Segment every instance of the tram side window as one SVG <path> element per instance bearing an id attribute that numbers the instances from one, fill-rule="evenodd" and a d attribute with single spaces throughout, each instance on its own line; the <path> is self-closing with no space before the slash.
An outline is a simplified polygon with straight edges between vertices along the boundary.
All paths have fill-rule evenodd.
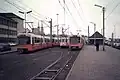
<path id="1" fill-rule="evenodd" d="M 57 38 L 56 41 L 57 42 L 58 42 Z"/>
<path id="2" fill-rule="evenodd" d="M 55 42 L 57 42 L 57 39 L 55 39 Z"/>
<path id="3" fill-rule="evenodd" d="M 41 43 L 41 39 L 39 37 L 39 43 Z"/>
<path id="4" fill-rule="evenodd" d="M 56 39 L 52 39 L 54 40 L 55 43 L 56 41 Z"/>
<path id="5" fill-rule="evenodd" d="M 39 43 L 40 43 L 40 39 L 38 38 L 36 38 L 36 42 Z"/>
<path id="6" fill-rule="evenodd" d="M 49 39 L 46 38 L 46 42 L 49 42 Z"/>
<path id="7" fill-rule="evenodd" d="M 78 38 L 78 42 L 81 42 L 80 37 Z"/>
<path id="8" fill-rule="evenodd" d="M 28 39 L 27 42 L 27 44 L 30 44 L 30 39 Z"/>
<path id="9" fill-rule="evenodd" d="M 47 38 L 45 38 L 45 42 L 48 42 Z"/>
<path id="10" fill-rule="evenodd" d="M 47 42 L 49 42 L 49 39 L 47 39 Z"/>
<path id="11" fill-rule="evenodd" d="M 46 42 L 46 38 L 44 38 L 45 43 Z"/>
<path id="12" fill-rule="evenodd" d="M 58 39 L 56 39 L 56 42 L 58 42 Z"/>
<path id="13" fill-rule="evenodd" d="M 41 38 L 38 38 L 39 42 L 40 44 L 41 42 Z"/>
<path id="14" fill-rule="evenodd" d="M 48 39 L 48 42 L 50 42 L 50 39 Z"/>
<path id="15" fill-rule="evenodd" d="M 66 42 L 66 39 L 63 39 L 63 42 Z"/>
<path id="16" fill-rule="evenodd" d="M 41 44 L 43 41 L 43 39 L 41 37 L 40 40 Z"/>
<path id="17" fill-rule="evenodd" d="M 32 38 L 32 42 L 34 45 L 35 41 L 35 37 Z"/>
<path id="18" fill-rule="evenodd" d="M 57 41 L 60 42 L 60 39 Z"/>
<path id="19" fill-rule="evenodd" d="M 39 43 L 39 42 L 38 38 L 35 38 L 35 43 Z"/>
<path id="20" fill-rule="evenodd" d="M 50 39 L 47 39 L 48 42 L 50 42 Z"/>
<path id="21" fill-rule="evenodd" d="M 35 44 L 37 42 L 37 38 L 35 36 L 34 40 L 35 38 L 34 42 L 35 40 Z"/>
<path id="22" fill-rule="evenodd" d="M 54 39 L 52 39 L 52 42 L 54 42 Z"/>
<path id="23" fill-rule="evenodd" d="M 34 43 L 40 43 L 41 42 L 40 38 L 33 37 L 35 38 L 32 39 Z"/>
<path id="24" fill-rule="evenodd" d="M 61 42 L 64 42 L 64 39 L 61 39 Z"/>
<path id="25" fill-rule="evenodd" d="M 67 38 L 66 41 L 64 42 L 67 42 Z"/>

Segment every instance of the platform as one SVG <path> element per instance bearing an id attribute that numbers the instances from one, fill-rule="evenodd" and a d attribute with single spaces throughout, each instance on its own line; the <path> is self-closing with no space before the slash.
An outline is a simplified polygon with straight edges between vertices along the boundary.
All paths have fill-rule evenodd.
<path id="1" fill-rule="evenodd" d="M 102 51 L 102 46 L 100 47 L 100 51 L 97 52 L 95 49 L 95 46 L 85 46 L 83 50 L 81 50 L 81 51 L 73 65 L 73 66 L 70 71 L 66 79 L 67 80 L 120 80 L 120 50 L 115 49 L 107 46 L 105 47 L 106 51 Z"/>

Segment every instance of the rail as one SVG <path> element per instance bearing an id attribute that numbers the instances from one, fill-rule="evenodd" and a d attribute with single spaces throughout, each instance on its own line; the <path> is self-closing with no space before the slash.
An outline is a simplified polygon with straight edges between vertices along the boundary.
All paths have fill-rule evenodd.
<path id="1" fill-rule="evenodd" d="M 70 52 L 68 52 L 68 54 L 64 56 L 62 55 L 65 53 L 62 53 L 60 57 L 54 62 L 47 67 L 36 75 L 37 76 L 33 76 L 30 80 L 55 80 L 55 79 L 60 73 L 64 68 L 68 62 L 72 59 L 72 55 L 71 57 Z M 60 65 L 61 62 L 66 62 L 61 64 Z"/>

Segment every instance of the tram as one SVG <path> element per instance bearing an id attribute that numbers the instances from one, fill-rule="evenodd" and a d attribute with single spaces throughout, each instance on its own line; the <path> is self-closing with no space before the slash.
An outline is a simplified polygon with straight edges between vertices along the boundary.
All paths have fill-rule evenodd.
<path id="1" fill-rule="evenodd" d="M 69 37 L 61 37 L 60 40 L 60 46 L 61 48 L 65 48 L 69 47 Z"/>
<path id="2" fill-rule="evenodd" d="M 71 36 L 69 38 L 69 48 L 70 50 L 75 49 L 82 49 L 82 48 L 84 44 L 84 40 L 81 36 L 75 35 Z"/>
<path id="3" fill-rule="evenodd" d="M 46 36 L 36 35 L 32 33 L 19 33 L 18 36 L 18 43 L 17 50 L 22 53 L 24 52 L 33 51 L 37 50 L 42 49 L 53 47 L 52 42 L 51 44 L 49 36 Z"/>

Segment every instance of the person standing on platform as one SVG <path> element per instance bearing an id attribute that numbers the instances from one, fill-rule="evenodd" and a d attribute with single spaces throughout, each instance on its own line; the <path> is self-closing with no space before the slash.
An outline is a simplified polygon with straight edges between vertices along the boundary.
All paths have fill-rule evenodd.
<path id="1" fill-rule="evenodd" d="M 96 41 L 96 45 L 95 45 L 96 47 L 96 51 L 99 51 L 99 43 L 100 42 Z"/>

